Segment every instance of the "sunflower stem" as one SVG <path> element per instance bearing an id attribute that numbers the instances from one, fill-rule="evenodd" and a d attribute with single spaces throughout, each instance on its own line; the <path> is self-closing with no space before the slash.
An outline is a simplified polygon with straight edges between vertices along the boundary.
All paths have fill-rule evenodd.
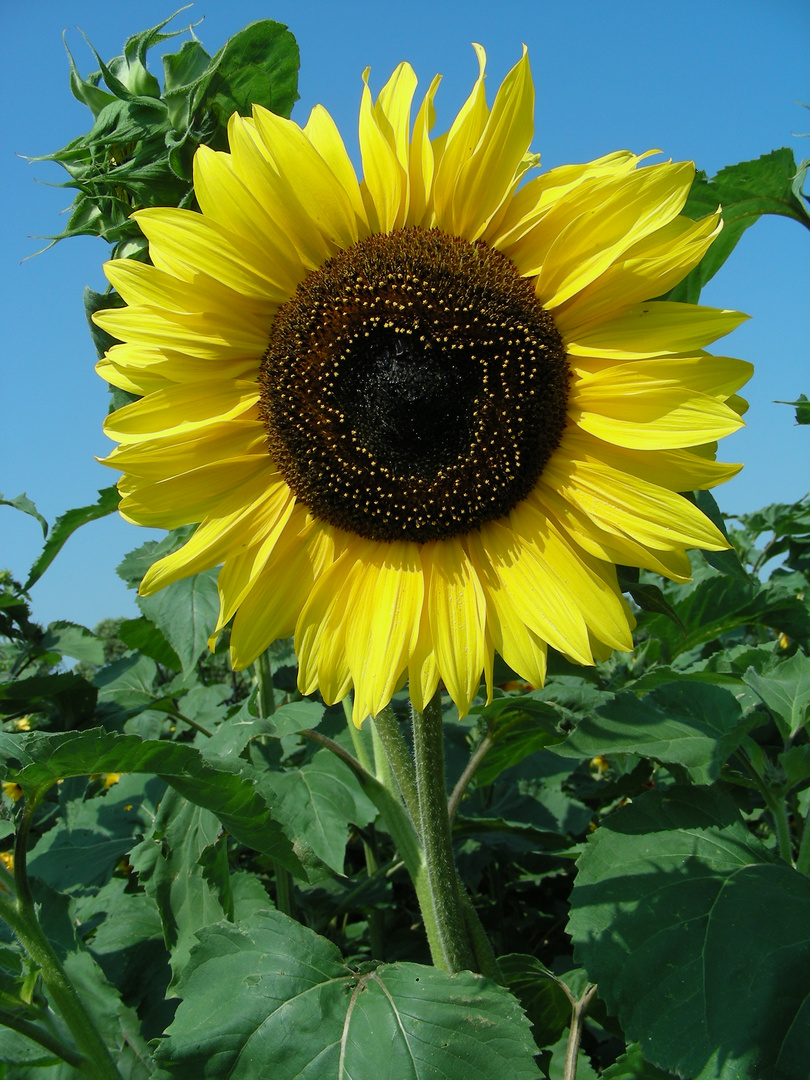
<path id="1" fill-rule="evenodd" d="M 301 734 L 306 738 L 329 750 L 348 765 L 359 781 L 364 791 L 378 809 L 408 871 L 415 889 L 431 954 L 435 965 L 443 970 L 450 970 L 444 962 L 437 923 L 434 913 L 425 855 L 419 836 L 411 818 L 399 799 L 371 774 L 344 748 L 319 732 L 306 728 Z"/>
<path id="2" fill-rule="evenodd" d="M 100 1033 L 84 1005 L 38 921 L 26 869 L 27 842 L 36 802 L 29 802 L 25 806 L 16 839 L 14 857 L 14 872 L 16 888 L 16 899 L 0 893 L 0 915 L 9 925 L 30 959 L 37 968 L 53 1003 L 57 1008 L 74 1039 L 78 1050 L 78 1067 L 89 1080 L 121 1080 L 121 1076 Z M 77 1057 L 71 1048 L 66 1048 L 59 1056 L 71 1062 Z"/>
<path id="3" fill-rule="evenodd" d="M 402 732 L 401 726 L 393 710 L 390 705 L 379 711 L 373 722 L 374 729 L 379 739 L 401 794 L 417 832 L 422 832 L 419 812 L 419 800 L 416 782 L 416 776 L 413 759 Z"/>
<path id="4" fill-rule="evenodd" d="M 447 810 L 447 792 L 444 761 L 443 732 L 440 697 L 437 693 L 422 712 L 413 711 L 414 753 L 420 824 L 433 912 L 438 931 L 442 964 L 434 954 L 434 963 L 453 973 L 462 970 L 474 970 L 476 966 L 475 953 L 469 937 L 460 894 L 460 885 L 453 857 L 450 822 Z"/>
<path id="5" fill-rule="evenodd" d="M 265 651 L 255 661 L 254 668 L 258 690 L 258 708 L 261 718 L 269 717 L 275 710 L 275 696 L 272 675 L 272 670 L 269 651 Z"/>
<path id="6" fill-rule="evenodd" d="M 352 698 L 348 695 L 342 699 L 342 705 L 346 719 L 348 728 L 357 759 L 365 770 L 369 772 L 373 772 L 372 763 L 363 740 L 361 730 L 356 727 L 353 720 Z"/>

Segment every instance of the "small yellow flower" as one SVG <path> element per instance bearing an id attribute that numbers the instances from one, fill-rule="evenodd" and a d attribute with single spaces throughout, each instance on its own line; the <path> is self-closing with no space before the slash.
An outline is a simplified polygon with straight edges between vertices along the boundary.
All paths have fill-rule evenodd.
<path id="1" fill-rule="evenodd" d="M 19 718 L 14 721 L 14 730 L 23 732 L 31 730 L 31 717 L 27 715 Z"/>
<path id="2" fill-rule="evenodd" d="M 103 775 L 103 781 L 105 789 L 108 789 L 118 783 L 123 774 L 119 773 L 107 773 Z"/>
<path id="3" fill-rule="evenodd" d="M 2 789 L 4 794 L 15 802 L 19 800 L 24 794 L 22 787 L 15 782 L 4 781 L 2 784 Z"/>
<path id="4" fill-rule="evenodd" d="M 0 860 L 9 872 L 13 872 L 14 868 L 14 856 L 12 851 L 5 851 L 0 853 Z"/>

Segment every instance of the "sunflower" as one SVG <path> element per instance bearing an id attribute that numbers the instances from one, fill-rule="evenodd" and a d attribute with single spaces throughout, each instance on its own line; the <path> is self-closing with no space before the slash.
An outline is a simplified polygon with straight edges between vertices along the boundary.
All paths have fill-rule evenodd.
<path id="1" fill-rule="evenodd" d="M 354 690 L 354 723 L 381 710 L 407 679 L 411 700 L 421 712 L 441 681 L 464 716 L 483 677 L 491 694 L 494 652 L 531 685 L 543 685 L 548 645 L 583 666 L 632 646 L 633 616 L 618 586 L 616 564 L 647 568 L 680 582 L 690 579 L 689 548 L 724 549 L 724 536 L 679 492 L 711 487 L 732 477 L 740 467 L 715 462 L 715 441 L 739 428 L 744 404 L 735 393 L 750 375 L 750 364 L 703 351 L 745 318 L 736 312 L 658 300 L 697 264 L 722 226 L 718 214 L 697 222 L 680 215 L 694 174 L 693 163 L 648 163 L 628 151 L 534 175 L 540 158 L 532 152 L 534 92 L 526 49 L 487 106 L 483 50 L 478 47 L 479 77 L 448 132 L 433 138 L 435 78 L 410 122 L 417 76 L 401 63 L 374 101 L 365 74 L 358 127 L 364 179 L 357 176 L 331 115 L 318 105 L 303 128 L 256 106 L 250 118 L 231 117 L 228 154 L 200 147 L 193 163 L 199 211 L 151 207 L 133 215 L 148 239 L 152 264 L 112 260 L 105 272 L 128 306 L 98 313 L 94 321 L 118 340 L 97 368 L 108 382 L 143 397 L 110 415 L 105 432 L 119 444 L 105 463 L 120 470 L 121 515 L 135 523 L 169 528 L 198 523 L 186 545 L 152 565 L 141 586 L 142 595 L 218 564 L 221 608 L 216 634 L 232 620 L 230 647 L 234 668 L 249 666 L 276 638 L 295 635 L 301 693 L 319 691 L 330 704 Z"/>

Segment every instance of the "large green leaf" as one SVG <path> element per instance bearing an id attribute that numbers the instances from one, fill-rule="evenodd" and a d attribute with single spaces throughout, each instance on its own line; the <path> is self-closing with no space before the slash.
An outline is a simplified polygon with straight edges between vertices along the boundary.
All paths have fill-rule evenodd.
<path id="1" fill-rule="evenodd" d="M 154 1080 L 268 1080 L 322 1080 L 327 1077 L 384 1080 L 487 1080 L 508 1075 L 513 1080 L 539 1079 L 529 1025 L 514 997 L 496 984 L 467 972 L 451 976 L 432 968 L 403 962 L 357 973 L 345 967 L 335 945 L 277 911 L 258 912 L 237 926 L 225 922 L 203 930 L 178 989 L 183 1001 L 157 1055 L 166 1072 L 159 1071 Z"/>
<path id="2" fill-rule="evenodd" d="M 649 793 L 607 817 L 591 838 L 579 862 L 569 925 L 577 954 L 609 1010 L 617 1015 L 628 1038 L 639 1041 L 649 1062 L 698 1080 L 790 1080 L 802 1074 L 810 1054 L 810 881 L 773 857 L 748 831 L 731 799 L 704 788 L 672 788 Z"/>
<path id="3" fill-rule="evenodd" d="M 267 773 L 260 782 L 259 790 L 271 789 L 283 808 L 289 830 L 298 838 L 308 844 L 319 858 L 337 873 L 343 873 L 346 845 L 351 825 L 363 827 L 375 819 L 377 810 L 349 768 L 328 750 L 319 750 L 312 760 L 300 768 L 291 771 Z"/>
<path id="4" fill-rule="evenodd" d="M 686 591 L 671 587 L 668 596 L 678 617 L 687 629 L 686 636 L 662 615 L 639 619 L 646 633 L 658 643 L 663 661 L 667 662 L 692 649 L 747 626 L 766 627 L 803 641 L 810 637 L 810 616 L 806 604 L 796 596 L 795 592 L 773 580 L 764 583 L 744 581 L 714 572 L 696 570 L 694 585 Z"/>
<path id="5" fill-rule="evenodd" d="M 35 733 L 20 735 L 0 733 L 0 771 L 5 779 L 18 783 L 30 798 L 37 798 L 59 778 L 109 772 L 156 774 L 196 805 L 212 811 L 232 835 L 248 846 L 279 861 L 294 873 L 303 876 L 303 868 L 293 848 L 273 814 L 274 796 L 269 789 L 260 795 L 255 788 L 255 779 L 240 775 L 240 767 L 248 768 L 244 762 L 218 761 L 216 767 L 195 748 L 184 744 L 142 740 L 134 736 L 120 736 L 101 729 L 54 735 Z"/>
<path id="6" fill-rule="evenodd" d="M 684 208 L 683 213 L 696 220 L 712 214 L 722 207 L 723 228 L 700 263 L 669 295 L 669 299 L 696 302 L 701 289 L 727 259 L 745 230 L 752 225 L 765 213 L 788 217 L 810 228 L 810 216 L 800 193 L 807 169 L 807 163 L 797 166 L 791 149 L 782 147 L 755 160 L 734 164 L 723 169 L 710 179 L 701 170 L 697 173 Z"/>
<path id="7" fill-rule="evenodd" d="M 810 658 L 798 651 L 791 659 L 776 661 L 760 673 L 751 668 L 745 673 L 744 680 L 757 694 L 768 708 L 786 740 L 793 739 L 807 722 L 810 705 Z"/>
<path id="8" fill-rule="evenodd" d="M 107 516 L 117 510 L 120 497 L 115 487 L 109 487 L 99 491 L 99 499 L 95 504 L 70 510 L 56 519 L 40 554 L 32 566 L 24 587 L 26 591 L 34 585 L 53 561 L 70 536 L 80 527 L 94 520 Z"/>
<path id="9" fill-rule="evenodd" d="M 58 892 L 80 891 L 103 885 L 109 880 L 118 862 L 147 828 L 154 815 L 157 802 L 165 787 L 158 779 L 133 775 L 124 777 L 105 792 L 92 798 L 83 793 L 81 797 L 62 801 L 60 816 L 56 824 L 42 835 L 29 854 L 29 872 Z"/>
<path id="10" fill-rule="evenodd" d="M 508 954 L 498 958 L 498 963 L 507 986 L 519 999 L 532 1025 L 535 1041 L 539 1047 L 550 1046 L 558 1040 L 570 1023 L 572 1011 L 571 1003 L 559 979 L 534 956 L 522 954 Z"/>
<path id="11" fill-rule="evenodd" d="M 219 600 L 216 583 L 218 571 L 210 570 L 173 583 L 149 597 L 140 597 L 137 601 L 143 614 L 158 627 L 180 660 L 184 671 L 191 669 L 208 646 L 208 640 L 216 625 L 219 613 Z"/>
<path id="12" fill-rule="evenodd" d="M 233 899 L 230 893 L 226 844 L 219 821 L 214 814 L 187 801 L 174 790 L 162 799 L 151 833 L 131 852 L 130 861 L 148 895 L 154 898 L 161 917 L 165 943 L 170 952 L 174 984 L 187 963 L 192 948 L 196 943 L 195 934 L 203 927 L 233 916 Z"/>
<path id="13" fill-rule="evenodd" d="M 95 665 L 101 665 L 104 661 L 104 646 L 102 640 L 94 635 L 91 631 L 80 625 L 64 621 L 50 623 L 40 644 L 44 652 L 53 652 Z"/>
<path id="14" fill-rule="evenodd" d="M 684 765 L 695 783 L 708 784 L 716 780 L 723 765 L 757 721 L 756 715 L 743 716 L 738 700 L 729 689 L 707 683 L 683 681 L 660 686 L 640 700 L 634 693 L 623 692 L 591 714 L 582 718 L 566 742 L 554 748 L 556 753 L 567 756 L 590 759 L 598 755 L 629 753 L 650 757 L 660 762 Z"/>
<path id="15" fill-rule="evenodd" d="M 35 676 L 0 685 L 0 714 L 40 710 L 47 704 L 55 708 L 65 726 L 78 726 L 86 722 L 93 716 L 97 695 L 95 688 L 76 673 L 59 673 L 51 675 Z"/>
<path id="16" fill-rule="evenodd" d="M 139 652 L 165 667 L 175 671 L 180 671 L 182 666 L 176 653 L 157 626 L 143 615 L 139 619 L 126 620 L 118 627 L 117 634 L 120 640 L 131 649 Z"/>
<path id="17" fill-rule="evenodd" d="M 620 1056 L 616 1062 L 602 1073 L 603 1080 L 672 1080 L 672 1073 L 658 1069 L 645 1060 L 638 1044 L 628 1046 L 627 1053 Z"/>

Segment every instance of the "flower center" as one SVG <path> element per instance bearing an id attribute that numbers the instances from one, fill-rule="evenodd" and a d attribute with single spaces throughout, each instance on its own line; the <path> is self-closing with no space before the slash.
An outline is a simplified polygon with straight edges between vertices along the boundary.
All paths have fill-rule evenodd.
<path id="1" fill-rule="evenodd" d="M 277 315 L 260 373 L 261 409 L 271 454 L 290 487 L 319 519 L 369 539 L 425 542 L 468 533 L 485 522 L 504 516 L 532 490 L 565 427 L 569 371 L 563 342 L 551 318 L 536 299 L 532 285 L 507 258 L 480 241 L 474 244 L 438 231 L 415 228 L 373 236 L 338 254 L 305 280 Z"/>

